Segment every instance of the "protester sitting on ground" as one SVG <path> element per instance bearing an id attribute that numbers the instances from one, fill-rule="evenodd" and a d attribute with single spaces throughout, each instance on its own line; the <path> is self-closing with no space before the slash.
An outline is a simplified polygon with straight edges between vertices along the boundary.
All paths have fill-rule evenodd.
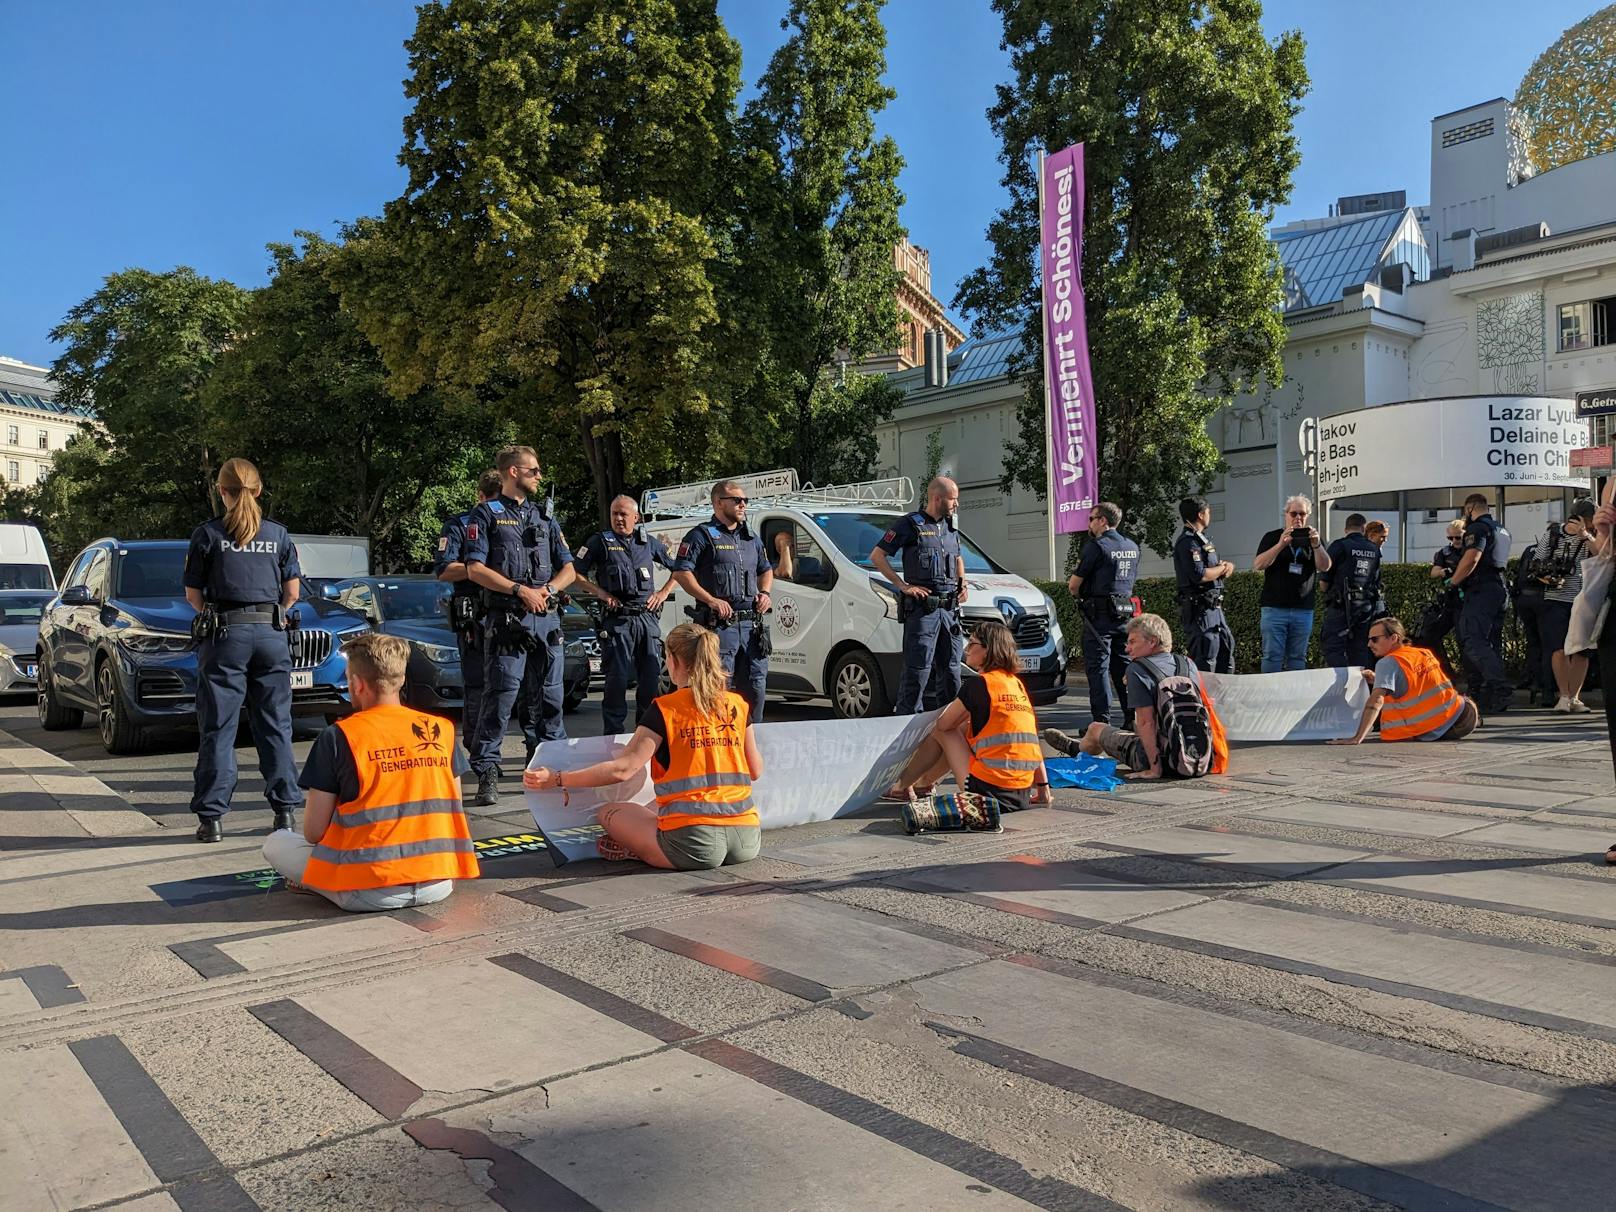
<path id="1" fill-rule="evenodd" d="M 964 680 L 957 698 L 942 709 L 931 733 L 919 746 L 887 798 L 906 799 L 910 790 L 928 794 L 943 774 L 952 771 L 957 787 L 997 798 L 1003 810 L 1018 810 L 1049 800 L 1048 778 L 1043 766 L 1036 716 L 1019 674 L 1020 663 L 1013 634 L 1003 623 L 988 621 L 978 624 L 964 649 L 964 662 L 982 676 Z"/>
<path id="2" fill-rule="evenodd" d="M 1112 758 L 1129 768 L 1137 779 L 1158 779 L 1164 777 L 1164 739 L 1158 713 L 1158 691 L 1164 679 L 1182 677 L 1195 684 L 1199 706 L 1205 709 L 1207 736 L 1188 738 L 1195 746 L 1210 745 L 1210 763 L 1200 773 L 1221 772 L 1219 748 L 1213 738 L 1217 731 L 1199 674 L 1187 659 L 1173 654 L 1171 628 L 1161 616 L 1143 613 L 1128 624 L 1126 649 L 1129 660 L 1125 675 L 1126 704 L 1135 712 L 1135 732 L 1096 722 L 1078 739 L 1051 727 L 1042 733 L 1046 744 L 1064 754 L 1076 756 L 1079 752 Z"/>
<path id="3" fill-rule="evenodd" d="M 1388 616 L 1375 621 L 1366 638 L 1377 660 L 1374 669 L 1362 672 L 1373 688 L 1353 737 L 1331 739 L 1329 745 L 1355 745 L 1363 742 L 1379 717 L 1381 723 L 1380 738 L 1387 742 L 1410 741 L 1462 740 L 1477 728 L 1480 713 L 1473 699 L 1459 695 L 1431 651 L 1405 642 L 1405 627 L 1397 618 Z"/>
<path id="4" fill-rule="evenodd" d="M 301 837 L 289 829 L 272 832 L 262 845 L 265 860 L 286 878 L 289 888 L 316 892 L 349 911 L 380 911 L 436 903 L 451 894 L 454 879 L 477 878 L 479 867 L 461 803 L 461 777 L 469 767 L 448 720 L 404 707 L 399 700 L 411 649 L 408 640 L 367 632 L 342 645 L 348 664 L 349 695 L 357 711 L 327 728 L 314 743 L 298 784 L 307 792 Z"/>
<path id="5" fill-rule="evenodd" d="M 535 790 L 568 790 L 612 786 L 626 780 L 650 763 L 656 807 L 630 802 L 606 803 L 597 814 L 605 835 L 596 842 L 600 855 L 610 861 L 636 858 L 662 869 L 696 870 L 746 862 L 756 858 L 760 848 L 759 818 L 752 797 L 752 784 L 764 771 L 745 699 L 728 690 L 716 632 L 689 622 L 676 626 L 664 640 L 666 667 L 676 690 L 653 701 L 628 744 L 616 757 L 581 769 L 564 771 L 541 766 L 524 773 L 524 787 Z"/>

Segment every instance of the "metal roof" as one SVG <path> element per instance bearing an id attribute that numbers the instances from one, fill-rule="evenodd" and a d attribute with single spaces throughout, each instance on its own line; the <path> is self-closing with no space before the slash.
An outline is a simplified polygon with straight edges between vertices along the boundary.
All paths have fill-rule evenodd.
<path id="1" fill-rule="evenodd" d="M 93 411 L 83 406 L 70 406 L 38 395 L 7 390 L 0 390 L 0 401 L 12 407 L 54 414 L 67 417 L 93 417 Z"/>
<path id="2" fill-rule="evenodd" d="M 1008 375 L 1011 361 L 1024 347 L 1020 331 L 1002 331 L 966 341 L 949 354 L 949 385 L 954 386 Z"/>
<path id="3" fill-rule="evenodd" d="M 1283 267 L 1285 311 L 1339 302 L 1345 289 L 1367 282 L 1374 276 L 1388 245 L 1410 212 L 1406 209 L 1374 214 L 1324 227 L 1272 234 Z"/>

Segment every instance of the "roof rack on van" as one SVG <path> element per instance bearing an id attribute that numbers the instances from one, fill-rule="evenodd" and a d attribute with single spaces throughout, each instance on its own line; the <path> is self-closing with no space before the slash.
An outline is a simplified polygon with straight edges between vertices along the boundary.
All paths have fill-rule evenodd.
<path id="1" fill-rule="evenodd" d="M 817 507 L 830 506 L 871 505 L 902 508 L 915 499 L 914 482 L 907 475 L 855 483 L 817 487 L 811 484 L 798 487 L 794 469 L 732 478 L 749 493 L 750 505 Z M 710 489 L 716 481 L 706 481 L 699 484 L 647 491 L 642 500 L 642 511 L 648 515 L 691 516 L 710 512 Z M 781 482 L 789 476 L 789 483 Z"/>

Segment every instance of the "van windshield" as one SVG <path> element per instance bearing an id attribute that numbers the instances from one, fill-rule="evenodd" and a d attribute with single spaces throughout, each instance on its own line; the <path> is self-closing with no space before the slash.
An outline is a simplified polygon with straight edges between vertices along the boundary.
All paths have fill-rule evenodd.
<path id="1" fill-rule="evenodd" d="M 52 583 L 49 569 L 44 564 L 0 564 L 0 589 L 52 589 Z"/>
<path id="2" fill-rule="evenodd" d="M 870 553 L 897 518 L 893 514 L 832 513 L 812 515 L 813 519 L 843 555 L 861 567 L 871 569 Z M 982 550 L 961 532 L 960 540 L 966 573 L 991 574 L 1001 571 Z"/>

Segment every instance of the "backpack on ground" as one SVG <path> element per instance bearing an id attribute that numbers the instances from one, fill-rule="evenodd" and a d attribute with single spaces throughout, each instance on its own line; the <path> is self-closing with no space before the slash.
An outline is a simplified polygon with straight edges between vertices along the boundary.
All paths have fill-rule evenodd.
<path id="1" fill-rule="evenodd" d="M 1205 776 L 1212 769 L 1214 749 L 1211 715 L 1201 692 L 1200 680 L 1192 663 L 1179 654 L 1173 654 L 1174 672 L 1157 680 L 1155 687 L 1158 743 L 1164 773 L 1190 778 Z"/>

